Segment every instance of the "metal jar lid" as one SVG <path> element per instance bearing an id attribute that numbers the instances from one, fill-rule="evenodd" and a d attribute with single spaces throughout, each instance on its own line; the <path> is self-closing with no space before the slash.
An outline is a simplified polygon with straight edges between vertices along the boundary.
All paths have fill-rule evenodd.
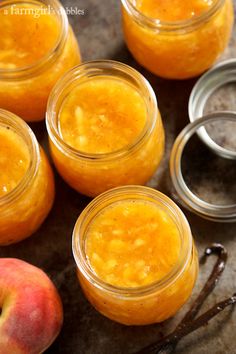
<path id="1" fill-rule="evenodd" d="M 217 124 L 225 122 L 232 122 L 236 123 L 236 113 L 232 112 L 219 112 L 210 114 L 194 121 L 186 126 L 179 135 L 175 141 L 171 154 L 170 163 L 170 173 L 172 181 L 181 203 L 183 206 L 204 218 L 214 221 L 221 222 L 236 222 L 236 201 L 231 203 L 231 198 L 229 204 L 227 199 L 227 204 L 207 202 L 197 195 L 187 184 L 182 171 L 182 159 L 185 147 L 190 140 L 194 135 L 197 135 L 196 146 L 194 158 L 202 159 L 202 155 L 197 152 L 199 145 L 203 140 L 203 147 L 206 148 L 205 143 L 209 146 L 209 141 L 205 140 L 206 136 L 201 134 L 206 130 L 207 125 L 213 122 L 217 123 Z M 236 160 L 235 162 L 231 160 L 223 158 L 226 154 L 215 154 L 215 149 L 210 146 L 214 153 L 210 155 L 224 163 L 233 164 L 233 172 L 236 176 Z M 235 191 L 236 185 L 229 190 L 230 197 L 234 198 L 236 195 Z M 232 183 L 236 183 L 236 178 L 232 178 Z M 198 171 L 200 177 L 203 172 L 198 170 Z M 227 177 L 228 170 L 224 172 Z M 188 170 L 190 170 L 192 166 L 188 166 Z M 220 172 L 220 181 L 221 179 L 221 170 Z"/>
<path id="2" fill-rule="evenodd" d="M 207 72 L 198 80 L 193 89 L 190 97 L 189 104 L 189 117 L 191 122 L 195 122 L 200 118 L 204 116 L 204 110 L 206 106 L 208 99 L 220 88 L 226 84 L 236 82 L 236 59 L 231 59 L 220 63 Z M 206 130 L 205 127 L 201 127 L 197 133 L 201 140 L 211 149 L 218 155 L 230 159 L 236 159 L 236 151 L 233 151 L 221 146 L 214 141 L 210 136 Z"/>

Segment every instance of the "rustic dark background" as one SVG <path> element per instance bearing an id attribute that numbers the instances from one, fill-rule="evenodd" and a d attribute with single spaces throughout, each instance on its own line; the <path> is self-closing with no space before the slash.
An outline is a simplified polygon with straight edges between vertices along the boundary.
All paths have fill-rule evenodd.
<path id="1" fill-rule="evenodd" d="M 57 191 L 55 204 L 48 218 L 38 232 L 30 238 L 16 245 L 0 249 L 0 257 L 15 257 L 20 258 L 44 269 L 56 284 L 62 297 L 65 315 L 63 328 L 59 337 L 47 352 L 49 354 L 130 354 L 151 342 L 171 329 L 183 315 L 189 305 L 185 306 L 174 319 L 170 320 L 163 324 L 144 327 L 127 327 L 114 323 L 102 316 L 93 309 L 83 296 L 75 274 L 75 266 L 71 251 L 71 238 L 73 227 L 78 216 L 89 200 L 70 189 L 56 173 L 56 185 Z M 138 66 L 132 58 L 125 46 L 123 39 L 120 20 L 120 7 L 119 0 L 63 0 L 63 4 L 68 7 L 73 6 L 85 10 L 85 14 L 81 16 L 70 16 L 69 18 L 80 44 L 83 60 L 101 59 L 105 58 L 122 61 L 138 69 L 151 83 L 156 92 L 160 110 L 162 114 L 167 140 L 165 157 L 160 169 L 149 185 L 171 196 L 173 192 L 168 171 L 168 162 L 171 148 L 175 138 L 188 121 L 187 105 L 191 90 L 196 80 L 181 81 L 170 81 L 159 79 Z M 222 242 L 229 251 L 229 258 L 228 265 L 222 280 L 215 291 L 206 302 L 204 309 L 208 308 L 217 301 L 232 294 L 236 289 L 236 224 L 219 224 L 204 220 L 184 210 L 192 228 L 200 255 L 210 242 Z M 236 354 L 236 310 L 228 309 L 206 327 L 190 335 L 179 344 L 176 353 L 189 354 Z M 212 102 L 211 110 L 227 107 L 235 108 L 235 96 L 231 89 L 221 90 L 220 98 Z M 47 136 L 44 122 L 32 126 L 41 144 L 47 148 Z M 194 293 L 198 292 L 208 275 L 213 259 L 207 265 L 202 267 Z M 236 56 L 236 31 L 233 36 L 230 45 L 223 57 L 231 58 Z M 200 190 L 206 197 L 211 189 L 210 182 L 207 178 Z M 233 180 L 228 182 L 226 190 L 231 191 Z M 199 154 L 195 150 L 195 158 Z M 223 176 L 227 171 L 222 171 Z"/>

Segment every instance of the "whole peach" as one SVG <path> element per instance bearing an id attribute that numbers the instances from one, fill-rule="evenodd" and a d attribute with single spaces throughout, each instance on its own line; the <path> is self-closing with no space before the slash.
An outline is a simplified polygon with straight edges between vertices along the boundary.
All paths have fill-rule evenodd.
<path id="1" fill-rule="evenodd" d="M 61 301 L 58 293 L 52 282 L 44 272 L 38 268 L 32 265 L 18 259 L 8 258 L 2 258 L 0 261 L 0 354 L 39 354 L 46 350 L 52 343 L 60 332 L 63 320 L 63 311 Z"/>

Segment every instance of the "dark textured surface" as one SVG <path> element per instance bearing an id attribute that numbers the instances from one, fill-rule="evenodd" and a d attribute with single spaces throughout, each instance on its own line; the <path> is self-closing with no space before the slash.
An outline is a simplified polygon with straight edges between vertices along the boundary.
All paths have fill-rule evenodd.
<path id="1" fill-rule="evenodd" d="M 69 354 L 128 354 L 148 344 L 171 329 L 183 315 L 188 306 L 181 310 L 175 318 L 163 324 L 137 328 L 122 326 L 112 322 L 98 314 L 84 298 L 76 278 L 74 263 L 71 252 L 71 235 L 74 224 L 80 212 L 90 200 L 72 191 L 56 174 L 57 197 L 52 212 L 40 230 L 28 240 L 7 248 L 0 248 L 0 257 L 18 257 L 42 268 L 48 273 L 58 287 L 63 301 L 65 317 L 63 330 L 56 341 L 46 353 L 50 354 L 54 353 Z M 183 127 L 188 123 L 187 105 L 189 96 L 195 80 L 191 80 L 183 82 L 162 80 L 154 76 L 137 66 L 125 47 L 122 36 L 119 5 L 119 0 L 63 0 L 64 5 L 77 7 L 85 10 L 85 16 L 71 16 L 70 20 L 80 43 L 83 59 L 87 60 L 104 58 L 119 60 L 132 65 L 143 73 L 151 83 L 157 94 L 160 109 L 165 127 L 167 139 L 165 158 L 157 174 L 150 183 L 151 186 L 160 190 L 170 196 L 173 192 L 168 171 L 168 161 L 171 147 L 175 138 Z M 184 210 L 191 225 L 200 255 L 206 246 L 213 242 L 222 242 L 229 251 L 229 259 L 227 269 L 219 285 L 206 303 L 205 309 L 236 291 L 236 224 L 218 224 L 206 221 Z M 236 354 L 236 311 L 228 309 L 206 327 L 189 336 L 179 344 L 176 353 L 190 354 Z M 40 142 L 45 146 L 47 141 L 44 123 L 32 126 Z M 199 279 L 195 289 L 197 293 L 208 276 L 211 260 L 208 265 L 201 268 Z M 224 54 L 224 58 L 236 56 L 236 32 L 231 42 L 230 47 Z M 222 101 L 230 104 L 229 96 L 235 101 L 228 93 L 223 91 L 221 95 Z M 204 194 L 208 193 L 207 182 L 204 186 Z"/>

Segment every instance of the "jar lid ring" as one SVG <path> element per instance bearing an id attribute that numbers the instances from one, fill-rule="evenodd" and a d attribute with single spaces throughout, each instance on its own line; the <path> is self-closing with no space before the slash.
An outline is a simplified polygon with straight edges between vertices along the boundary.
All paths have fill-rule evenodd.
<path id="1" fill-rule="evenodd" d="M 193 89 L 190 96 L 188 109 L 189 113 L 190 122 L 194 122 L 200 118 L 204 116 L 204 110 L 206 106 L 208 100 L 211 95 L 217 90 L 221 87 L 227 84 L 231 83 L 236 82 L 236 59 L 229 59 L 218 64 L 208 71 L 198 80 Z M 226 148 L 222 147 L 214 141 L 206 131 L 205 127 L 202 127 L 197 133 L 200 139 L 212 150 L 218 155 L 225 158 L 236 160 L 236 151 L 232 151 Z"/>
<path id="2" fill-rule="evenodd" d="M 187 185 L 183 177 L 181 164 L 184 148 L 194 134 L 199 134 L 201 128 L 205 128 L 206 125 L 212 122 L 227 121 L 236 122 L 236 113 L 232 112 L 219 112 L 207 115 L 187 125 L 181 132 L 176 139 L 171 152 L 170 163 L 170 173 L 173 185 L 183 205 L 190 210 L 204 218 L 214 221 L 221 222 L 236 222 L 236 204 L 224 205 L 212 204 L 207 202 L 195 195 Z"/>

